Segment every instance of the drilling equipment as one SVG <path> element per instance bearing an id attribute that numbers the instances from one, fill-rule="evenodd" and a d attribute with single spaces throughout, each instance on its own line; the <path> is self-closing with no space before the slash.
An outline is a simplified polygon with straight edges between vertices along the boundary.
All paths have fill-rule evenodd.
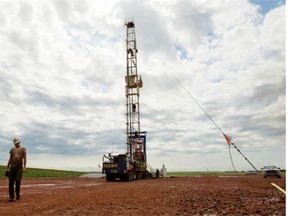
<path id="1" fill-rule="evenodd" d="M 139 102 L 140 90 L 143 86 L 141 75 L 139 77 L 137 70 L 137 52 L 135 27 L 134 18 L 129 18 L 125 20 L 126 32 L 126 57 L 127 73 L 125 77 L 126 115 L 126 137 L 127 135 L 126 142 L 127 150 L 125 154 L 111 155 L 113 154 L 103 155 L 103 160 L 102 173 L 106 175 L 106 181 L 113 181 L 116 179 L 130 181 L 147 177 L 152 175 L 147 170 L 146 143 L 146 131 L 141 131 L 140 125 L 140 104 Z"/>

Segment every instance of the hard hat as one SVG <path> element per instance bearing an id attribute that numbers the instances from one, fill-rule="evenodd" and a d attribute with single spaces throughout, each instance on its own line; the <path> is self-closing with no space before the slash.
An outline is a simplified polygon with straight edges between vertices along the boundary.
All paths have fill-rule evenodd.
<path id="1" fill-rule="evenodd" d="M 13 140 L 13 143 L 16 144 L 20 143 L 20 138 L 19 137 L 15 137 Z"/>

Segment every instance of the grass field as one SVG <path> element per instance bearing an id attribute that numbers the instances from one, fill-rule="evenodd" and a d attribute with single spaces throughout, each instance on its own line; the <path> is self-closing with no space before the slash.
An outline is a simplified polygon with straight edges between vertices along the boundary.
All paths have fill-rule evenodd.
<path id="1" fill-rule="evenodd" d="M 25 178 L 36 178 L 55 177 L 63 178 L 74 177 L 79 177 L 79 176 L 90 172 L 67 171 L 59 170 L 45 169 L 31 168 L 27 168 L 25 174 L 24 173 Z M 4 172 L 6 168 L 5 166 L 0 166 L 0 178 L 6 178 L 4 174 Z"/>
<path id="2" fill-rule="evenodd" d="M 27 168 L 25 175 L 24 173 L 25 178 L 43 178 L 50 177 L 61 178 L 78 177 L 89 172 L 70 171 L 58 170 L 47 169 L 31 168 Z M 221 176 L 227 176 L 236 175 L 236 173 L 234 172 L 168 172 L 167 175 L 170 176 Z M 4 172 L 6 168 L 5 166 L 0 166 L 0 178 L 5 178 L 4 173 Z M 238 172 L 237 175 L 243 175 L 245 173 L 243 173 Z"/>
<path id="3" fill-rule="evenodd" d="M 45 169 L 33 168 L 27 168 L 27 169 L 24 175 L 25 178 L 44 178 L 48 177 L 61 178 L 71 178 L 78 177 L 84 174 L 91 173 L 91 172 L 68 171 L 60 170 Z M 224 171 L 219 172 L 215 171 L 213 172 L 203 171 L 189 171 L 185 172 L 167 172 L 167 176 L 233 176 L 237 175 L 239 176 L 247 174 L 244 172 Z M 6 167 L 0 165 L 0 178 L 6 178 L 4 174 Z M 281 173 L 283 177 L 284 175 L 285 177 L 285 173 Z"/>
<path id="4" fill-rule="evenodd" d="M 245 172 L 237 172 L 237 173 L 233 171 L 223 171 L 219 172 L 215 171 L 211 172 L 207 171 L 192 171 L 188 172 L 168 172 L 168 176 L 226 176 L 245 175 Z"/>

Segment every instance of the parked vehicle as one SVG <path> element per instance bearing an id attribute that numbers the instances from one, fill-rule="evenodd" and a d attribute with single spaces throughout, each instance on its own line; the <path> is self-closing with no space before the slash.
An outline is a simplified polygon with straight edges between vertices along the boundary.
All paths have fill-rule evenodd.
<path id="1" fill-rule="evenodd" d="M 279 170 L 273 169 L 271 170 L 264 170 L 264 178 L 271 177 L 281 178 L 281 175 Z"/>

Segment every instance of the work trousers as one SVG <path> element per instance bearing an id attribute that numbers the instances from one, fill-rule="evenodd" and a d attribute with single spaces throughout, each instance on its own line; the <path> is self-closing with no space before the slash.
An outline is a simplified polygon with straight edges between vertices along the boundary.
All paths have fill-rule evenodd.
<path id="1" fill-rule="evenodd" d="M 20 196 L 20 188 L 22 176 L 22 167 L 18 167 L 12 168 L 11 166 L 10 170 L 9 179 L 9 197 L 12 199 L 14 199 L 15 196 L 14 191 L 14 183 L 15 185 L 15 192 L 18 199 Z"/>

